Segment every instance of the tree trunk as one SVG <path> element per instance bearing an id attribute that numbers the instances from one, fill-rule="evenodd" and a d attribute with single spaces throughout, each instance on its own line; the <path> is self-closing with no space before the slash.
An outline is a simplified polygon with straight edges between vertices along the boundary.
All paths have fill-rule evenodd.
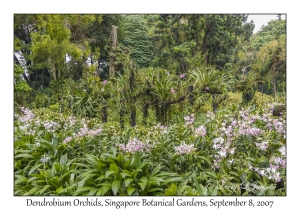
<path id="1" fill-rule="evenodd" d="M 276 77 L 274 74 L 273 79 L 273 87 L 274 99 L 276 96 Z"/>
<path id="2" fill-rule="evenodd" d="M 193 86 L 189 86 L 188 89 L 188 94 L 189 94 L 188 98 L 190 105 L 193 105 L 195 100 L 195 98 L 192 92 L 193 92 Z"/>
<path id="3" fill-rule="evenodd" d="M 122 99 L 120 101 L 121 108 L 120 109 L 120 125 L 123 130 L 124 126 L 124 117 L 123 119 L 124 115 L 124 111 L 125 113 L 124 108 L 124 103 Z"/>
<path id="4" fill-rule="evenodd" d="M 110 49 L 110 62 L 109 75 L 110 79 L 111 77 L 115 77 L 115 69 L 114 64 L 116 55 L 115 57 L 115 55 L 117 47 L 118 42 L 117 37 L 117 31 L 118 27 L 113 25 L 110 33 L 111 42 Z"/>
<path id="5" fill-rule="evenodd" d="M 147 125 L 146 121 L 148 116 L 148 110 L 149 106 L 147 102 L 145 105 L 144 103 L 143 110 L 143 124 L 146 125 Z"/>
<path id="6" fill-rule="evenodd" d="M 156 116 L 156 121 L 157 123 L 161 122 L 161 109 L 160 105 L 156 104 L 155 106 Z"/>
<path id="7" fill-rule="evenodd" d="M 54 80 L 56 80 L 56 71 L 54 63 L 53 64 L 51 58 L 47 59 L 49 60 L 50 68 L 51 73 L 50 74 L 52 73 L 53 79 Z"/>
<path id="8" fill-rule="evenodd" d="M 103 103 L 102 112 L 102 122 L 105 123 L 107 122 L 107 106 L 106 102 Z"/>
<path id="9" fill-rule="evenodd" d="M 136 124 L 136 107 L 134 106 L 132 106 L 130 112 L 131 112 L 130 115 L 130 119 L 131 119 L 130 123 L 133 128 Z"/>

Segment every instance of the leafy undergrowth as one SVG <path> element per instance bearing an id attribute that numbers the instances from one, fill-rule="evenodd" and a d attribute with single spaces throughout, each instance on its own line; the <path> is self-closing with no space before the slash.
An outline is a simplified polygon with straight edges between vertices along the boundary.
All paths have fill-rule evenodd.
<path id="1" fill-rule="evenodd" d="M 159 124 L 151 127 L 140 126 L 120 128 L 119 123 L 111 122 L 104 124 L 97 119 L 77 118 L 73 116 L 66 116 L 47 109 L 38 109 L 33 111 L 22 107 L 21 112 L 15 116 L 14 153 L 14 195 L 139 195 L 143 196 L 150 195 L 193 195 L 286 195 L 286 127 L 285 114 L 279 117 L 271 116 L 271 106 L 263 107 L 257 107 L 253 106 L 239 110 L 234 106 L 215 113 L 207 112 L 205 119 L 197 120 L 198 113 L 185 116 L 181 123 L 165 126 Z"/>

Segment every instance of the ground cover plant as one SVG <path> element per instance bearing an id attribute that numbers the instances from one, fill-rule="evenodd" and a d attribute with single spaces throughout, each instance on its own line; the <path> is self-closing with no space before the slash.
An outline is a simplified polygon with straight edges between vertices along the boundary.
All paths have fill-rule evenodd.
<path id="1" fill-rule="evenodd" d="M 15 59 L 14 137 L 14 195 L 19 196 L 143 196 L 254 195 L 286 196 L 286 151 L 285 42 L 285 32 L 281 27 L 286 23 L 279 19 L 269 24 L 278 26 L 278 37 L 266 38 L 272 28 L 267 27 L 257 34 L 252 36 L 253 23 L 246 23 L 247 15 L 32 15 L 15 15 Z"/>
<path id="2" fill-rule="evenodd" d="M 195 115 L 185 116 L 181 123 L 168 126 L 158 125 L 146 127 L 142 126 L 131 127 L 127 125 L 123 130 L 118 123 L 103 123 L 98 120 L 72 117 L 67 117 L 47 109 L 33 111 L 25 108 L 16 116 L 15 127 L 15 195 L 284 195 L 286 183 L 286 135 L 284 115 L 279 117 L 272 116 L 272 108 L 268 106 L 260 108 L 250 106 L 236 113 L 231 108 L 217 113 L 208 112 L 203 120 L 196 120 Z"/>

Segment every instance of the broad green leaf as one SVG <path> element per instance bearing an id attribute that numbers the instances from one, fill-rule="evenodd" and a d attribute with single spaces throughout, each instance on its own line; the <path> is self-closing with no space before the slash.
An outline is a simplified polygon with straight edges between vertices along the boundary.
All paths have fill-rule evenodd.
<path id="1" fill-rule="evenodd" d="M 107 170 L 109 171 L 106 171 L 105 176 L 106 174 L 106 178 L 110 176 L 112 174 L 116 174 L 116 172 L 111 170 Z"/>
<path id="2" fill-rule="evenodd" d="M 144 182 L 138 182 L 138 184 L 141 188 L 143 191 L 145 189 L 146 185 Z"/>
<path id="3" fill-rule="evenodd" d="M 177 190 L 177 186 L 176 185 L 172 183 L 169 188 L 165 190 L 165 195 L 170 196 L 176 195 L 175 194 Z"/>
<path id="4" fill-rule="evenodd" d="M 161 188 L 150 188 L 152 189 L 148 190 L 148 193 L 160 191 L 163 192 L 163 189 Z"/>
<path id="5" fill-rule="evenodd" d="M 62 155 L 60 159 L 60 165 L 65 166 L 67 163 L 68 157 L 67 159 L 67 154 L 63 155 Z"/>
<path id="6" fill-rule="evenodd" d="M 201 188 L 198 182 L 197 181 L 195 177 L 194 179 L 194 183 L 199 194 L 200 195 L 204 195 L 202 188 L 202 186 Z"/>
<path id="7" fill-rule="evenodd" d="M 97 191 L 96 196 L 102 195 L 101 196 L 105 195 L 107 191 L 111 189 L 111 186 L 104 186 L 102 187 Z"/>
<path id="8" fill-rule="evenodd" d="M 37 165 L 32 167 L 30 171 L 29 170 L 28 175 L 32 174 L 36 169 L 43 165 L 43 163 L 41 163 Z"/>
<path id="9" fill-rule="evenodd" d="M 62 187 L 58 188 L 55 192 L 57 194 L 62 193 L 60 192 L 64 192 L 64 188 Z"/>
<path id="10" fill-rule="evenodd" d="M 23 195 L 26 196 L 35 195 L 38 190 L 39 190 L 40 186 L 36 186 L 30 190 Z"/>
<path id="11" fill-rule="evenodd" d="M 20 154 L 18 155 L 17 155 L 13 158 L 25 158 L 34 159 L 34 156 L 27 154 Z"/>
<path id="12" fill-rule="evenodd" d="M 122 177 L 122 178 L 131 177 L 132 175 L 127 173 L 127 172 L 122 171 L 124 172 L 120 173 Z"/>
<path id="13" fill-rule="evenodd" d="M 213 190 L 211 194 L 213 196 L 217 196 L 218 191 L 218 187 L 216 186 Z"/>
<path id="14" fill-rule="evenodd" d="M 125 179 L 124 184 L 125 182 L 125 187 L 126 187 L 134 180 L 130 178 L 129 179 Z"/>
<path id="15" fill-rule="evenodd" d="M 110 166 L 110 171 L 115 171 L 117 175 L 119 173 L 119 169 L 117 165 L 115 163 L 111 163 Z"/>
<path id="16" fill-rule="evenodd" d="M 37 192 L 37 195 L 44 195 L 44 192 L 49 188 L 53 186 L 50 185 L 45 185 L 41 190 Z"/>
<path id="17" fill-rule="evenodd" d="M 180 177 L 174 177 L 169 179 L 168 179 L 163 182 L 162 185 L 165 185 L 171 182 L 182 181 L 182 178 Z"/>
<path id="18" fill-rule="evenodd" d="M 92 188 L 94 189 L 91 189 L 87 195 L 88 196 L 94 196 L 95 194 L 98 190 L 97 188 Z"/>
<path id="19" fill-rule="evenodd" d="M 147 184 L 148 180 L 146 177 L 141 177 L 140 180 L 142 182 L 146 184 Z"/>
<path id="20" fill-rule="evenodd" d="M 230 171 L 229 173 L 236 176 L 237 177 L 239 177 L 239 174 L 238 173 L 234 171 Z"/>
<path id="21" fill-rule="evenodd" d="M 29 180 L 24 176 L 20 175 L 16 175 L 14 176 L 18 178 L 15 180 L 15 184 L 24 183 L 25 183 Z"/>
<path id="22" fill-rule="evenodd" d="M 215 172 L 206 171 L 205 173 L 211 176 L 212 177 L 216 178 L 217 180 L 217 176 Z"/>
<path id="23" fill-rule="evenodd" d="M 115 180 L 112 182 L 112 186 L 111 187 L 113 188 L 111 188 L 113 192 L 114 195 L 117 195 L 118 191 L 120 187 L 120 182 L 121 184 L 120 180 Z"/>
<path id="24" fill-rule="evenodd" d="M 131 166 L 133 166 L 137 168 L 140 164 L 141 166 L 141 159 L 139 153 L 140 152 L 135 152 L 135 154 L 134 154 L 131 162 Z"/>
<path id="25" fill-rule="evenodd" d="M 78 187 L 82 187 L 88 179 L 92 178 L 93 177 L 98 175 L 96 174 L 89 174 L 87 175 L 83 178 L 83 179 L 78 182 Z"/>
<path id="26" fill-rule="evenodd" d="M 133 194 L 132 193 L 137 189 L 133 188 L 129 188 L 128 187 L 127 192 L 129 196 Z"/>

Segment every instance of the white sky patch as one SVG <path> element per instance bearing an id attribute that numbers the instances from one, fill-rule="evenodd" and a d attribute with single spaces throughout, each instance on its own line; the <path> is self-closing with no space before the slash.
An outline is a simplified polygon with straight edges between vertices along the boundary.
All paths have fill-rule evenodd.
<path id="1" fill-rule="evenodd" d="M 247 22 L 251 22 L 252 19 L 255 25 L 255 29 L 254 27 L 253 33 L 255 33 L 259 31 L 263 25 L 265 26 L 267 25 L 269 21 L 278 19 L 277 14 L 252 14 L 248 16 Z M 286 20 L 286 15 L 282 15 L 281 18 L 281 19 Z"/>

